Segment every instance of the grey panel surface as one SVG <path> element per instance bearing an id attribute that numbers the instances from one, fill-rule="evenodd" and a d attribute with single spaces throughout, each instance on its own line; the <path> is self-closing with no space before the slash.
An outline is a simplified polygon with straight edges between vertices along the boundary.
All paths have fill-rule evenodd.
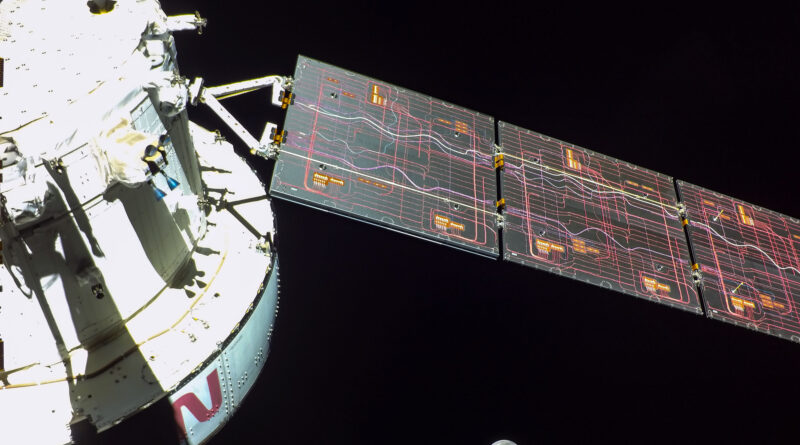
<path id="1" fill-rule="evenodd" d="M 556 139 L 499 121 L 499 136 L 505 159 L 505 167 L 501 176 L 503 194 L 507 206 L 503 231 L 504 259 L 696 313 L 703 312 L 691 276 L 690 256 L 677 208 L 677 198 L 672 178 Z"/>
<path id="2" fill-rule="evenodd" d="M 288 110 L 285 125 L 287 136 L 275 166 L 270 192 L 273 196 L 305 204 L 469 251 L 495 257 L 500 255 L 496 222 L 496 174 L 493 163 L 494 122 L 492 117 L 301 56 L 298 61 L 294 77 L 295 102 Z"/>
<path id="3" fill-rule="evenodd" d="M 709 317 L 795 341 L 800 343 L 800 314 L 797 309 L 800 302 L 800 220 L 685 182 L 678 181 L 680 196 L 686 207 L 689 224 L 689 236 L 695 260 L 698 264 L 703 275 L 703 300 Z"/>

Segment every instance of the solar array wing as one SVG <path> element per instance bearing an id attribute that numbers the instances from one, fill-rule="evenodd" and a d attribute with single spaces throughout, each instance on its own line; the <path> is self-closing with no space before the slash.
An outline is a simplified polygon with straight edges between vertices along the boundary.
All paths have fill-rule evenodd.
<path id="1" fill-rule="evenodd" d="M 689 238 L 695 259 L 702 273 L 702 292 L 708 317 L 800 342 L 800 314 L 797 306 L 800 301 L 800 221 L 682 181 L 678 181 L 679 192 L 689 221 Z"/>
<path id="2" fill-rule="evenodd" d="M 504 259 L 697 313 L 703 313 L 693 281 L 688 249 L 678 210 L 675 187 L 670 177 L 531 131 L 499 121 L 499 136 L 504 157 L 504 168 L 501 175 L 502 193 L 505 203 L 503 238 Z"/>
<path id="3" fill-rule="evenodd" d="M 800 342 L 800 315 L 796 304 L 800 297 L 800 221 L 738 200 L 505 122 L 498 122 L 501 155 L 496 153 L 494 119 L 488 116 L 300 55 L 294 77 L 295 104 L 288 111 L 284 127 L 287 133 L 274 169 L 271 195 L 491 257 L 499 256 L 498 209 L 502 212 L 503 259 L 697 313 L 705 313 L 713 318 Z M 693 278 L 693 269 L 702 274 L 702 305 Z M 501 197 L 498 193 L 496 167 L 500 169 Z"/>
<path id="4" fill-rule="evenodd" d="M 493 163 L 494 121 L 491 117 L 318 61 L 300 56 L 296 67 L 293 90 L 296 100 L 288 111 L 284 127 L 287 133 L 274 171 L 270 192 L 273 196 L 331 211 L 424 238 L 493 257 L 499 256 L 495 202 L 497 198 L 496 172 Z"/>

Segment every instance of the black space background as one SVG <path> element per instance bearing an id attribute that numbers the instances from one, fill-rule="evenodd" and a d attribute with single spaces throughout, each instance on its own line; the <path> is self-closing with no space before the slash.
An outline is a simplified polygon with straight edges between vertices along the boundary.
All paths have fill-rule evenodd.
<path id="1" fill-rule="evenodd" d="M 281 307 L 267 364 L 251 395 L 211 444 L 489 444 L 503 437 L 522 445 L 557 443 L 789 443 L 800 438 L 800 345 L 516 265 L 478 257 L 293 204 L 275 201 L 281 266 Z M 796 10 L 700 9 L 696 7 L 584 8 L 521 7 L 494 3 L 413 6 L 404 2 L 342 3 L 181 2 L 163 1 L 167 14 L 199 12 L 209 20 L 205 34 L 180 33 L 176 37 L 181 74 L 204 77 L 210 86 L 272 74 L 291 75 L 299 53 L 426 94 L 799 218 L 798 193 L 800 68 L 800 13 Z M 281 112 L 268 105 L 266 92 L 226 100 L 225 105 L 258 137 L 266 119 L 282 122 Z M 204 108 L 192 108 L 189 116 L 209 129 L 220 128 L 243 154 L 241 142 Z M 273 163 L 256 159 L 252 161 L 268 185 Z M 133 418 L 128 428 L 154 428 L 155 423 Z"/>

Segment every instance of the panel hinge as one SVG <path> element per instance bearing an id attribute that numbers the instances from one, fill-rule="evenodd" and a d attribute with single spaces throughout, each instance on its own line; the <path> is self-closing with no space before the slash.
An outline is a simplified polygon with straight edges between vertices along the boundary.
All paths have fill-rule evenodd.
<path id="1" fill-rule="evenodd" d="M 281 108 L 282 109 L 287 109 L 289 105 L 295 104 L 294 103 L 294 97 L 295 97 L 293 93 L 285 90 L 282 90 L 280 94 Z"/>
<path id="2" fill-rule="evenodd" d="M 678 202 L 677 205 L 678 214 L 681 218 L 682 219 L 686 219 L 687 212 L 685 204 Z"/>
<path id="3" fill-rule="evenodd" d="M 505 224 L 505 220 L 504 215 L 500 214 L 498 214 L 497 216 L 496 214 L 496 219 L 497 227 L 501 229 L 504 228 Z"/>
<path id="4" fill-rule="evenodd" d="M 494 157 L 494 168 L 497 170 L 502 170 L 504 167 L 504 154 L 502 153 L 496 153 Z"/>
<path id="5" fill-rule="evenodd" d="M 692 263 L 692 279 L 696 286 L 702 288 L 703 281 L 703 277 L 701 269 L 698 263 L 694 263 L 693 265 Z"/>
<path id="6" fill-rule="evenodd" d="M 272 143 L 276 145 L 280 145 L 285 140 L 287 132 L 284 130 L 279 133 L 278 133 L 276 128 L 272 130 L 271 135 Z"/>

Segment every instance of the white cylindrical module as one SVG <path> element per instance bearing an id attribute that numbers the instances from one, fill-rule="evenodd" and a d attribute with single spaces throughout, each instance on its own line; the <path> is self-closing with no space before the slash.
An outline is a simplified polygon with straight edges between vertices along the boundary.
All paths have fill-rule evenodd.
<path id="1" fill-rule="evenodd" d="M 233 414 L 263 368 L 277 306 L 277 254 L 263 241 L 274 237 L 273 215 L 262 182 L 228 144 L 215 139 L 214 134 L 191 123 L 185 111 L 189 84 L 179 76 L 171 25 L 156 0 L 79 3 L 36 0 L 10 0 L 0 4 L 0 57 L 2 61 L 0 96 L 0 147 L 2 162 L 0 232 L 4 267 L 0 271 L 0 345 L 0 440 L 4 443 L 70 443 L 70 425 L 83 425 L 103 432 L 165 397 L 173 404 L 177 443 L 183 433 L 190 444 L 206 442 Z"/>

